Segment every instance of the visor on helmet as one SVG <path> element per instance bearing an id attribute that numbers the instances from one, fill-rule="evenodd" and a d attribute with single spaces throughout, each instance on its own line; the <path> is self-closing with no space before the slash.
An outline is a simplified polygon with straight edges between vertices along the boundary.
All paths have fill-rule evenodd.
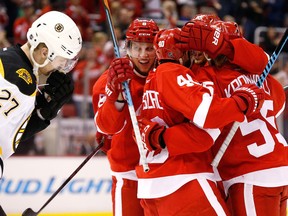
<path id="1" fill-rule="evenodd" d="M 53 68 L 61 72 L 66 73 L 70 72 L 75 66 L 78 61 L 78 56 L 72 59 L 67 59 L 63 57 L 59 56 L 56 56 L 51 62 Z"/>

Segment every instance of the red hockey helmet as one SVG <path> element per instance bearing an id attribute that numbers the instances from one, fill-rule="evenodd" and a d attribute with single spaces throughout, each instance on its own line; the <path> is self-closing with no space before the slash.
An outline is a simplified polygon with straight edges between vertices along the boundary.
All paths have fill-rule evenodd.
<path id="1" fill-rule="evenodd" d="M 239 26 L 236 22 L 230 21 L 225 21 L 217 20 L 219 21 L 214 21 L 211 25 L 211 27 L 216 28 L 220 28 L 222 32 L 227 33 L 230 39 L 241 38 L 242 36 Z"/>
<path id="2" fill-rule="evenodd" d="M 155 36 L 154 43 L 154 48 L 156 51 L 157 59 L 160 60 L 174 60 L 178 61 L 183 55 L 183 51 L 178 48 L 175 46 L 176 42 L 174 38 L 174 36 L 175 28 L 173 29 L 164 29 L 158 32 L 159 33 Z"/>
<path id="3" fill-rule="evenodd" d="M 207 24 L 209 24 L 215 21 L 220 20 L 220 19 L 217 15 L 213 14 L 199 14 L 197 15 L 190 20 L 193 21 L 201 21 Z"/>
<path id="4" fill-rule="evenodd" d="M 148 20 L 144 19 L 143 20 L 137 19 L 135 19 L 130 25 L 127 30 L 126 35 L 126 40 L 130 41 L 141 42 L 153 43 L 154 38 L 157 33 L 159 30 L 158 26 L 157 25 L 152 19 Z"/>

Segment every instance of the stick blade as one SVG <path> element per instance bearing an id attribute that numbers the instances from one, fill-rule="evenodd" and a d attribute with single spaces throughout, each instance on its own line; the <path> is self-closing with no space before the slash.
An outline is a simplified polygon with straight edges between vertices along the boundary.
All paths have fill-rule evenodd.
<path id="1" fill-rule="evenodd" d="M 30 208 L 26 209 L 22 214 L 22 216 L 35 216 L 39 215 Z"/>

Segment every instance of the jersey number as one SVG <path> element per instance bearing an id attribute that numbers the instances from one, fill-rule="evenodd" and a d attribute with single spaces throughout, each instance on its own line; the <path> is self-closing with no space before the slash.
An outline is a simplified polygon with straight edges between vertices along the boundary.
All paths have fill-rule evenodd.
<path id="1" fill-rule="evenodd" d="M 253 143 L 247 146 L 249 153 L 257 158 L 267 154 L 273 151 L 275 146 L 275 141 L 273 137 L 267 127 L 267 122 L 273 127 L 277 130 L 277 127 L 275 123 L 275 120 L 273 116 L 269 117 L 267 117 L 268 110 L 273 110 L 273 101 L 269 100 L 265 100 L 262 108 L 261 109 L 261 114 L 266 120 L 266 122 L 260 119 L 257 119 L 250 122 L 241 124 L 240 127 L 241 132 L 244 136 L 249 134 L 255 131 L 260 130 L 263 137 L 265 141 L 265 143 L 260 145 L 257 145 L 257 143 Z M 279 132 L 277 135 L 276 133 L 276 139 L 277 139 L 279 143 L 284 144 L 282 145 L 287 146 L 287 143 L 283 137 Z"/>
<path id="2" fill-rule="evenodd" d="M 11 111 L 19 106 L 19 104 L 17 100 L 15 98 L 11 97 L 11 92 L 7 91 L 9 90 L 4 89 L 0 91 L 0 108 L 4 107 L 3 106 L 3 102 L 2 104 L 1 101 L 3 101 L 7 103 L 8 100 L 11 104 L 11 105 L 6 108 L 8 109 L 3 110 L 3 114 L 6 116 L 8 116 Z"/>

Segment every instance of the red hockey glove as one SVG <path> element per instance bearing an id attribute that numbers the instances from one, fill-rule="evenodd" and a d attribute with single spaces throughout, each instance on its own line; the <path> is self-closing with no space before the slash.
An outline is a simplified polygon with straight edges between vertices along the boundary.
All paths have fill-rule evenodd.
<path id="1" fill-rule="evenodd" d="M 115 91 L 121 89 L 121 83 L 128 80 L 132 78 L 134 74 L 133 69 L 133 63 L 127 58 L 117 58 L 113 60 L 109 68 L 107 82 L 107 86 L 113 91 Z"/>
<path id="2" fill-rule="evenodd" d="M 97 131 L 96 130 L 95 138 L 98 145 L 103 142 L 104 142 L 105 136 L 105 135 Z"/>
<path id="3" fill-rule="evenodd" d="M 188 22 L 183 26 L 181 30 L 177 30 L 174 35 L 175 39 L 180 42 L 176 42 L 176 47 L 186 50 L 193 50 L 205 52 L 211 57 L 214 58 L 221 54 L 226 56 L 229 58 L 233 58 L 233 47 L 229 41 L 229 36 L 221 31 L 220 29 L 216 29 L 211 27 L 203 22 L 199 21 L 200 22 Z"/>
<path id="4" fill-rule="evenodd" d="M 153 151 L 153 150 L 157 152 L 161 151 L 166 146 L 162 136 L 165 130 L 165 128 L 164 126 L 160 126 L 158 123 L 152 122 L 147 119 L 143 118 L 138 118 L 138 123 L 140 131 L 142 141 L 148 151 Z M 135 135 L 133 132 L 133 136 L 135 140 Z"/>
<path id="5" fill-rule="evenodd" d="M 258 88 L 255 84 L 245 84 L 240 87 L 236 89 L 233 93 L 231 97 L 235 100 L 241 111 L 242 110 L 246 116 L 249 116 L 256 112 L 259 112 L 263 104 L 265 95 L 264 91 L 262 88 Z"/>
<path id="6" fill-rule="evenodd" d="M 103 147 L 102 145 L 101 150 L 105 153 L 109 152 L 108 151 L 111 147 L 111 139 L 107 136 L 109 135 L 105 135 L 97 131 L 95 137 L 96 135 L 96 141 L 99 146 L 102 142 L 103 143 Z"/>
<path id="7" fill-rule="evenodd" d="M 109 68 L 108 73 L 107 80 L 107 84 L 105 90 L 107 97 L 108 100 L 112 101 L 116 101 L 118 98 L 119 94 L 123 92 L 122 86 L 122 82 L 126 81 L 132 78 L 134 74 L 133 70 L 133 63 L 127 58 L 117 58 L 112 61 L 112 62 Z"/>

